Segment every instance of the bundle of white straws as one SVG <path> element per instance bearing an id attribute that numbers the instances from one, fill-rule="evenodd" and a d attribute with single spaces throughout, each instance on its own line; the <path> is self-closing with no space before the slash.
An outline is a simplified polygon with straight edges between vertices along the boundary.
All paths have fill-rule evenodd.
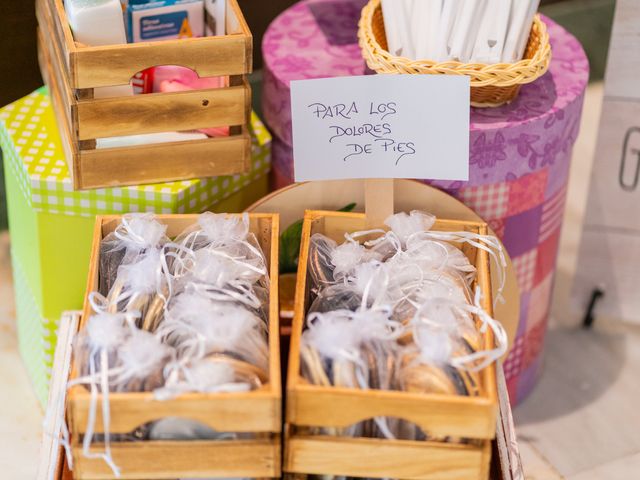
<path id="1" fill-rule="evenodd" d="M 415 60 L 453 61 L 490 64 L 519 62 L 524 54 L 534 18 L 541 0 L 381 0 L 389 53 Z"/>

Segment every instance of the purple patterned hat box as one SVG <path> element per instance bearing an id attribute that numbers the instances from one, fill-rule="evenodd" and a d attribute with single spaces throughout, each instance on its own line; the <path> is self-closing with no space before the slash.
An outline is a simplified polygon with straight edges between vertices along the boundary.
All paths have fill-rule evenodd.
<path id="1" fill-rule="evenodd" d="M 470 182 L 433 182 L 460 199 L 484 218 L 502 239 L 514 262 L 521 291 L 521 309 L 519 327 L 513 350 L 504 366 L 510 396 L 513 402 L 521 402 L 534 386 L 541 371 L 542 350 L 549 314 L 559 240 L 562 224 L 572 148 L 578 134 L 585 90 L 589 72 L 588 62 L 580 43 L 559 25 L 547 19 L 553 50 L 550 72 L 534 83 L 523 87 L 518 98 L 509 105 L 494 109 L 472 109 L 471 126 Z M 286 11 L 273 22 L 264 38 L 265 73 L 263 98 L 266 123 L 275 135 L 273 146 L 274 182 L 281 187 L 293 181 L 293 169 L 289 85 L 290 80 L 365 74 L 365 68 L 357 41 L 357 23 L 364 0 L 303 0 Z"/>

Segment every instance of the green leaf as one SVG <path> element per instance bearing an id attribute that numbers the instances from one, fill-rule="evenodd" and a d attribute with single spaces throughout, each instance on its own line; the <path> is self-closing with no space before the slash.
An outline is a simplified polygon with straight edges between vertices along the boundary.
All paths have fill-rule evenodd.
<path id="1" fill-rule="evenodd" d="M 297 269 L 298 260 L 301 241 L 303 222 L 302 220 L 298 220 L 281 233 L 280 242 L 280 273 L 295 273 Z"/>
<path id="2" fill-rule="evenodd" d="M 339 210 L 337 211 L 342 212 L 349 212 L 353 211 L 357 204 L 355 203 L 351 203 L 347 205 Z"/>

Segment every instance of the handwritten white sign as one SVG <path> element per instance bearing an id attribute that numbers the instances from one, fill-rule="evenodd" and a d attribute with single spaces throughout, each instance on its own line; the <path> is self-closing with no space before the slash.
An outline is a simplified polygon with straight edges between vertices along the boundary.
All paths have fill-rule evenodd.
<path id="1" fill-rule="evenodd" d="M 468 180 L 469 164 L 469 139 L 470 93 L 469 78 L 461 76 L 401 75 L 372 75 L 366 76 L 294 81 L 291 85 L 295 177 L 296 181 L 365 178 L 403 178 L 445 180 Z"/>

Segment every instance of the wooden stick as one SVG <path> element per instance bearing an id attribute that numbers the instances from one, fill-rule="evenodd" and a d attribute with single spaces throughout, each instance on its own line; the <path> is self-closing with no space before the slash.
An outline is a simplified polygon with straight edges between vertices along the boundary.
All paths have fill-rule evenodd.
<path id="1" fill-rule="evenodd" d="M 429 12 L 428 16 L 429 20 L 428 27 L 428 33 L 427 42 L 428 46 L 426 54 L 426 59 L 434 59 L 437 53 L 437 43 L 442 15 L 443 4 L 443 0 L 432 0 L 429 4 Z"/>
<path id="2" fill-rule="evenodd" d="M 396 15 L 395 7 L 391 4 L 391 0 L 382 0 L 383 17 L 387 41 L 388 51 L 394 55 L 398 55 L 402 47 L 399 33 L 397 30 L 398 26 L 398 22 Z"/>
<path id="3" fill-rule="evenodd" d="M 450 42 L 451 49 L 449 57 L 453 60 L 464 62 L 468 61 L 468 58 L 465 58 L 465 52 L 469 43 L 475 41 L 477 30 L 474 35 L 474 27 L 477 23 L 476 16 L 480 6 L 482 6 L 480 1 L 462 2 L 460 8 Z"/>
<path id="4" fill-rule="evenodd" d="M 414 3 L 410 12 L 411 30 L 411 38 L 414 48 L 415 59 L 427 59 L 428 37 L 429 10 L 428 3 L 431 0 L 421 0 Z"/>
<path id="5" fill-rule="evenodd" d="M 480 23 L 480 27 L 475 41 L 472 45 L 472 53 L 470 59 L 471 63 L 487 63 L 490 56 L 491 49 L 490 44 L 496 43 L 493 39 L 495 35 L 497 16 L 499 13 L 495 8 L 495 0 L 489 0 L 485 10 L 483 13 L 478 19 L 478 23 Z"/>
<path id="6" fill-rule="evenodd" d="M 401 47 L 401 56 L 411 59 L 415 59 L 415 50 L 411 33 L 411 16 L 413 9 L 413 4 L 412 0 L 397 0 L 396 15 L 397 26 L 396 27 L 400 34 L 402 44 Z"/>
<path id="7" fill-rule="evenodd" d="M 365 211 L 367 228 L 379 228 L 389 216 L 393 215 L 394 211 L 394 179 L 365 179 Z"/>
<path id="8" fill-rule="evenodd" d="M 528 34 L 531 26 L 527 19 L 530 11 L 534 11 L 534 6 L 537 10 L 538 0 L 528 0 L 530 1 L 513 2 L 512 8 L 513 8 L 508 32 L 505 43 L 502 60 L 504 62 L 516 62 L 520 60 L 521 54 L 518 50 L 523 30 Z"/>
<path id="9" fill-rule="evenodd" d="M 488 59 L 488 63 L 498 63 L 502 61 L 502 56 L 507 34 L 512 7 L 512 0 L 494 0 L 496 7 L 496 15 L 494 23 L 495 27 L 495 31 L 494 33 L 496 44 L 490 48 Z M 488 11 L 489 15 L 492 10 Z"/>
<path id="10" fill-rule="evenodd" d="M 482 24 L 482 20 L 486 14 L 487 2 L 489 0 L 475 0 L 476 8 L 473 18 L 466 37 L 462 55 L 463 62 L 469 62 L 473 53 L 473 49 L 478 39 L 478 33 Z"/>
<path id="11" fill-rule="evenodd" d="M 516 55 L 516 61 L 521 60 L 526 52 L 526 48 L 530 35 L 531 29 L 534 19 L 535 15 L 538 10 L 540 0 L 532 0 L 532 2 L 526 16 L 524 25 L 521 31 L 517 46 Z"/>
<path id="12" fill-rule="evenodd" d="M 449 59 L 449 47 L 460 5 L 458 0 L 449 0 L 444 2 L 440 22 L 437 41 L 434 47 L 435 51 L 435 56 L 434 60 L 441 61 L 441 62 Z"/>

